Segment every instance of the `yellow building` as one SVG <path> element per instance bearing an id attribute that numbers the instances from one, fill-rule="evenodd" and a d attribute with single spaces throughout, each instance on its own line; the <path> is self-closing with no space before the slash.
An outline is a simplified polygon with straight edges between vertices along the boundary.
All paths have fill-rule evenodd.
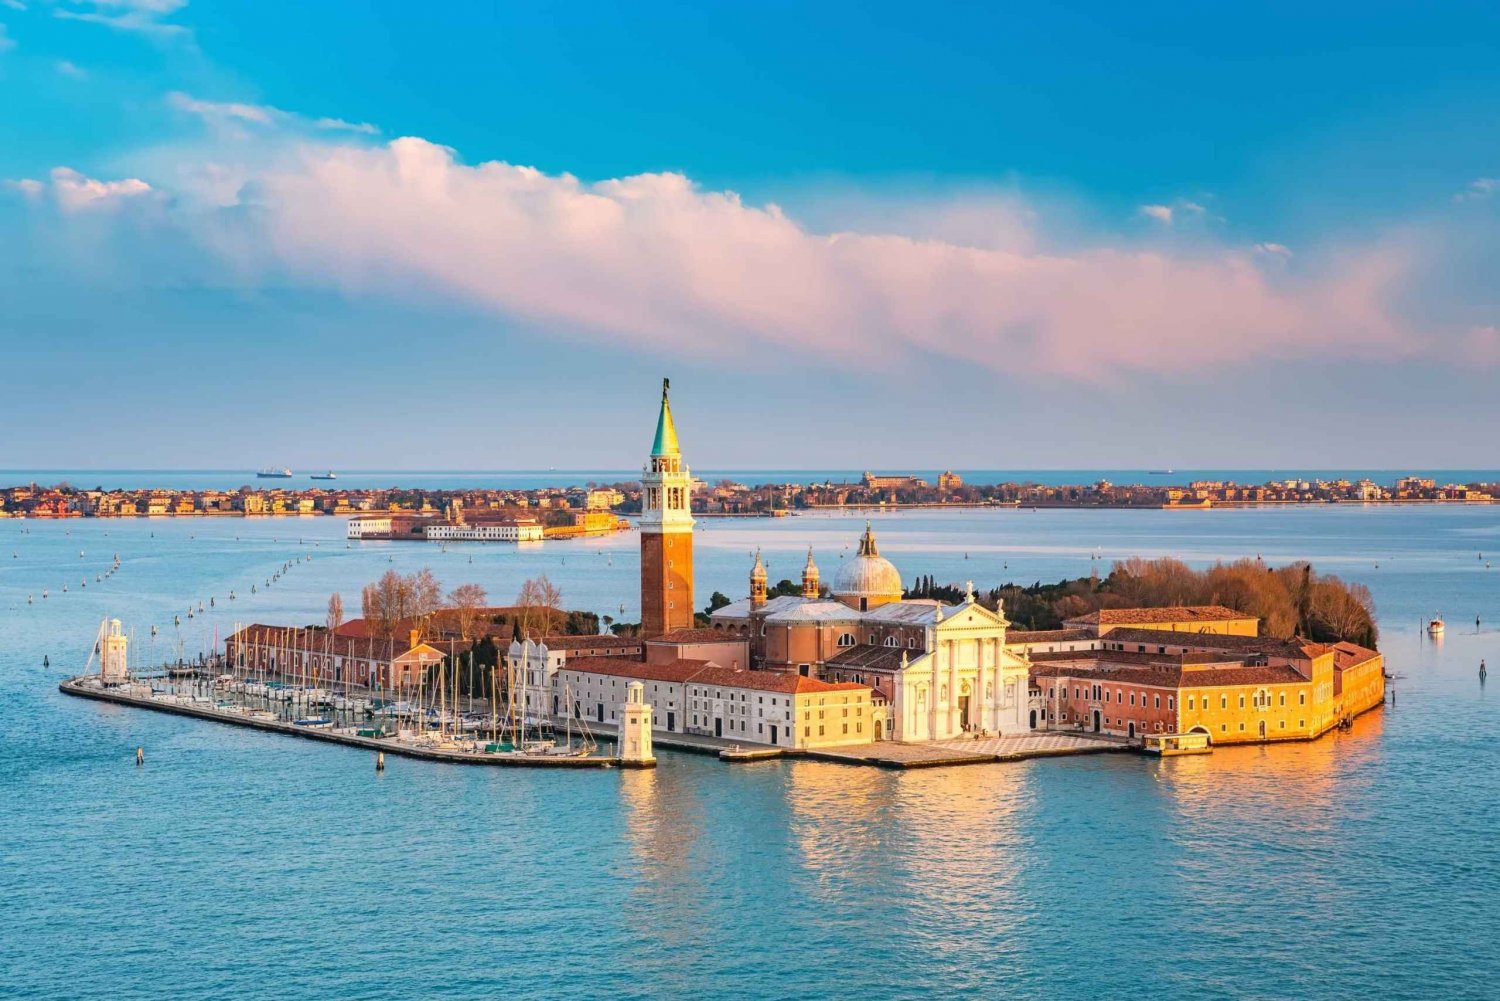
<path id="1" fill-rule="evenodd" d="M 1238 634 L 1130 627 L 1116 626 L 1092 648 L 1030 653 L 1033 726 L 1049 729 L 1083 729 L 1139 740 L 1160 735 L 1201 734 L 1213 745 L 1311 739 L 1385 702 L 1384 658 L 1377 651 L 1346 642 L 1333 645 Z"/>

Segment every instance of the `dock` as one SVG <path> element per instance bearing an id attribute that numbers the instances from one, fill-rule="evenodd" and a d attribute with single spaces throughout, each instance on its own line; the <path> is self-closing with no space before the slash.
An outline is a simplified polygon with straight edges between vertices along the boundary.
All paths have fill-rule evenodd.
<path id="1" fill-rule="evenodd" d="M 481 753 L 452 748 L 428 747 L 391 738 L 365 737 L 343 730 L 301 726 L 293 723 L 240 711 L 228 711 L 171 697 L 156 698 L 132 693 L 119 686 L 101 686 L 94 676 L 67 679 L 59 683 L 59 690 L 68 695 L 275 733 L 423 760 L 456 764 L 509 767 L 580 769 L 620 768 L 622 762 L 610 757 Z"/>
<path id="2" fill-rule="evenodd" d="M 807 760 L 833 764 L 903 770 L 1005 763 L 1055 757 L 1110 753 L 1135 753 L 1137 749 L 1121 739 L 1052 732 L 922 743 L 887 741 L 820 749 L 802 749 L 743 743 L 707 735 L 656 731 L 652 735 L 655 748 L 716 757 L 727 764 L 749 764 L 786 760 Z M 165 694 L 153 695 L 135 692 L 129 686 L 101 685 L 94 674 L 60 681 L 59 690 L 68 695 L 301 738 L 424 760 L 455 764 L 508 767 L 594 769 L 634 766 L 612 757 L 475 752 L 455 747 L 429 746 L 393 737 L 366 737 L 347 729 L 303 726 L 242 708 L 225 709 Z M 606 729 L 594 733 L 599 742 L 615 743 L 617 736 Z"/>

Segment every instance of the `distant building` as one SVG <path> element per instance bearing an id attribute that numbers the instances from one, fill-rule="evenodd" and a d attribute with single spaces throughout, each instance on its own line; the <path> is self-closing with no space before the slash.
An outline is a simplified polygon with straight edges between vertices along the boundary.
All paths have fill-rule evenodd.
<path id="1" fill-rule="evenodd" d="M 498 521 L 483 521 L 470 524 L 431 524 L 424 527 L 423 532 L 425 539 L 432 541 L 492 541 L 515 542 L 540 542 L 543 538 L 543 527 L 534 519 L 515 519 Z"/>

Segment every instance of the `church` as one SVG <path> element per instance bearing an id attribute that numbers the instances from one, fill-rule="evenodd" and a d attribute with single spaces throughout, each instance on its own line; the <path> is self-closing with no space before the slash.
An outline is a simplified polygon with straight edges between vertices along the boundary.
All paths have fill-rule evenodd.
<path id="1" fill-rule="evenodd" d="M 714 611 L 710 625 L 728 643 L 744 643 L 753 669 L 835 685 L 861 685 L 873 688 L 875 737 L 906 741 L 943 740 L 978 733 L 1013 735 L 1028 731 L 1028 662 L 1006 649 L 1007 619 L 977 603 L 971 584 L 965 601 L 954 606 L 930 599 L 906 600 L 899 570 L 879 552 L 874 530 L 867 522 L 856 556 L 842 565 L 826 598 L 813 552 L 809 551 L 799 595 L 768 598 L 765 566 L 758 553 L 750 574 L 750 597 Z M 701 646 L 706 638 L 694 626 L 693 521 L 690 512 L 692 476 L 683 460 L 665 381 L 652 450 L 642 474 L 641 557 L 642 636 L 648 643 L 696 632 L 693 641 Z"/>
<path id="2" fill-rule="evenodd" d="M 809 551 L 799 595 L 767 598 L 767 574 L 758 552 L 750 573 L 750 597 L 716 610 L 710 617 L 714 628 L 743 638 L 749 644 L 752 665 L 760 669 L 833 681 L 870 685 L 885 707 L 882 738 L 907 741 L 942 740 L 978 733 L 1013 735 L 1028 731 L 1028 663 L 1005 648 L 1008 623 L 1001 612 L 992 612 L 977 602 L 971 584 L 965 601 L 957 606 L 930 599 L 904 599 L 900 573 L 880 552 L 873 529 L 867 522 L 856 556 L 842 566 L 825 598 L 813 552 Z"/>

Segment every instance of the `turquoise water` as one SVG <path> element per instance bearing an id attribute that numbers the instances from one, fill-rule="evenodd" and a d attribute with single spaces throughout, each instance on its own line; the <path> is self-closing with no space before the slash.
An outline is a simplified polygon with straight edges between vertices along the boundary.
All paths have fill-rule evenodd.
<path id="1" fill-rule="evenodd" d="M 431 567 L 449 586 L 474 579 L 505 601 L 529 573 L 548 572 L 573 606 L 634 616 L 635 537 L 528 548 L 365 544 L 346 550 L 339 519 L 0 522 L 0 830 L 0 995 L 33 998 L 573 997 L 900 998 L 919 996 L 1345 998 L 1491 997 L 1499 970 L 1500 872 L 1496 691 L 1479 686 L 1478 659 L 1500 666 L 1500 568 L 1499 510 L 1453 506 L 1212 511 L 920 511 L 876 520 L 881 549 L 907 574 L 991 584 L 1087 574 L 1094 556 L 1177 554 L 1195 563 L 1259 553 L 1272 563 L 1297 557 L 1372 586 L 1398 703 L 1317 744 L 1237 749 L 1161 762 L 1114 755 L 902 774 L 802 762 L 726 767 L 715 760 L 667 753 L 655 772 L 560 773 L 463 769 L 395 759 L 379 777 L 366 753 L 69 699 L 55 691 L 56 679 L 86 657 L 100 616 L 116 615 L 135 631 L 137 655 L 208 646 L 238 620 L 319 621 L 329 591 L 341 589 L 352 612 L 360 584 L 389 568 Z M 714 589 L 740 596 L 751 548 L 765 547 L 773 576 L 795 576 L 810 544 L 829 575 L 863 524 L 853 516 L 705 522 L 697 540 L 700 602 Z M 1437 610 L 1451 623 L 1441 645 L 1424 640 L 1417 624 Z M 213 594 L 219 607 L 174 629 L 171 617 Z M 248 594 L 286 560 L 311 554 L 266 592 Z M 123 569 L 97 584 L 116 551 Z"/>

